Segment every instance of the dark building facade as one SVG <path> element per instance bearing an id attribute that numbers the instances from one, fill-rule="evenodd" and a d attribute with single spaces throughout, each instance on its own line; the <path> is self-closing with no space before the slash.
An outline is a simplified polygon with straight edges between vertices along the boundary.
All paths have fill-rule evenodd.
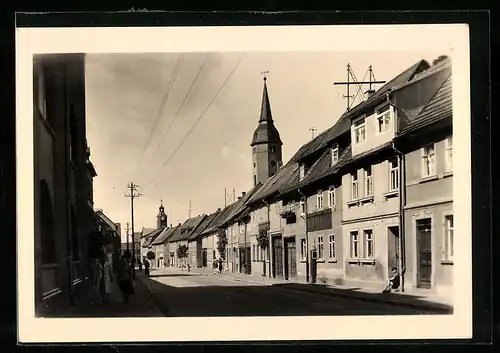
<path id="1" fill-rule="evenodd" d="M 34 174 L 35 218 L 35 297 L 37 314 L 44 314 L 38 309 L 51 307 L 62 300 L 71 299 L 82 281 L 89 273 L 88 238 L 94 227 L 92 191 L 92 179 L 96 174 L 89 158 L 89 150 L 86 142 L 85 91 L 85 54 L 65 54 L 63 55 L 34 55 L 33 72 L 34 96 Z"/>

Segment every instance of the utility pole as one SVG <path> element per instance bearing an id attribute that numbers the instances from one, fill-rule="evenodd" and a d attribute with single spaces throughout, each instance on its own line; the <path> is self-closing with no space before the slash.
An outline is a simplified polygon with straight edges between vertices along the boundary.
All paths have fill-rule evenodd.
<path id="1" fill-rule="evenodd" d="M 129 226 L 129 222 L 127 222 L 126 225 L 126 247 L 128 251 L 129 249 L 129 232 L 130 228 Z"/>
<path id="2" fill-rule="evenodd" d="M 125 197 L 129 197 L 131 201 L 131 217 L 132 245 L 132 271 L 133 279 L 135 279 L 135 265 L 136 261 L 135 256 L 135 251 L 134 230 L 134 199 L 139 197 L 143 195 L 139 193 L 138 194 L 137 189 L 138 185 L 137 185 L 132 182 L 130 182 L 126 187 L 130 190 L 130 194 L 125 194 Z"/>

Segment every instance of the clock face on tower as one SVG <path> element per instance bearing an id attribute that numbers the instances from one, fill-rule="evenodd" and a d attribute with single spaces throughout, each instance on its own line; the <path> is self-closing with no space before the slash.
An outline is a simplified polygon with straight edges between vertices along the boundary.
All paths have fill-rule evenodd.
<path id="1" fill-rule="evenodd" d="M 165 220 L 165 216 L 161 216 L 161 220 L 165 221 L 163 220 Z"/>

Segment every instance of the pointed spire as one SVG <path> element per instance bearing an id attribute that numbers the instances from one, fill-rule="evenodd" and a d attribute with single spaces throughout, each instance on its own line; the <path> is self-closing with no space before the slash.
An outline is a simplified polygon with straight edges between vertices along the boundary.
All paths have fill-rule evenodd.
<path id="1" fill-rule="evenodd" d="M 265 75 L 263 79 L 264 81 L 263 95 L 262 97 L 261 112 L 259 122 L 262 121 L 273 121 L 271 111 L 270 103 L 267 89 L 267 85 L 266 80 L 267 82 L 267 78 Z M 264 74 L 269 72 L 265 71 Z"/>

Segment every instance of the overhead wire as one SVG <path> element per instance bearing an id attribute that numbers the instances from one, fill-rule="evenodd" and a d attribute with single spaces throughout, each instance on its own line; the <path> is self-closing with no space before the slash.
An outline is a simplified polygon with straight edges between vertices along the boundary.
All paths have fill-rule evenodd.
<path id="1" fill-rule="evenodd" d="M 143 152 L 137 164 L 135 170 L 139 167 L 143 161 L 146 154 L 148 148 L 151 142 L 151 138 L 155 130 L 157 124 L 159 120 L 163 113 L 164 107 L 170 95 L 170 93 L 174 84 L 179 70 L 181 54 L 177 59 L 176 64 L 173 71 L 168 85 L 166 90 L 164 94 L 153 125 L 150 131 L 150 133 L 142 150 Z"/>
<path id="2" fill-rule="evenodd" d="M 165 139 L 177 118 L 184 105 L 188 100 L 188 96 L 190 99 L 190 95 L 192 91 L 199 79 L 200 75 L 207 63 L 210 53 L 208 53 L 205 58 L 204 62 L 203 63 L 200 67 L 197 74 L 184 98 L 179 107 L 174 117 L 171 121 L 168 127 L 162 137 L 155 151 L 151 156 L 155 156 L 158 151 L 163 143 Z"/>
<path id="3" fill-rule="evenodd" d="M 161 167 L 160 169 L 155 175 L 145 186 L 143 190 L 146 191 L 150 184 L 155 180 L 158 175 L 163 169 L 170 161 L 174 157 L 176 153 L 187 139 L 192 132 L 199 123 L 211 106 L 219 94 L 225 86 L 234 73 L 241 63 L 243 59 L 246 55 L 246 53 L 244 53 L 221 86 L 217 91 L 207 106 L 198 118 L 195 123 L 181 141 L 166 161 Z"/>

